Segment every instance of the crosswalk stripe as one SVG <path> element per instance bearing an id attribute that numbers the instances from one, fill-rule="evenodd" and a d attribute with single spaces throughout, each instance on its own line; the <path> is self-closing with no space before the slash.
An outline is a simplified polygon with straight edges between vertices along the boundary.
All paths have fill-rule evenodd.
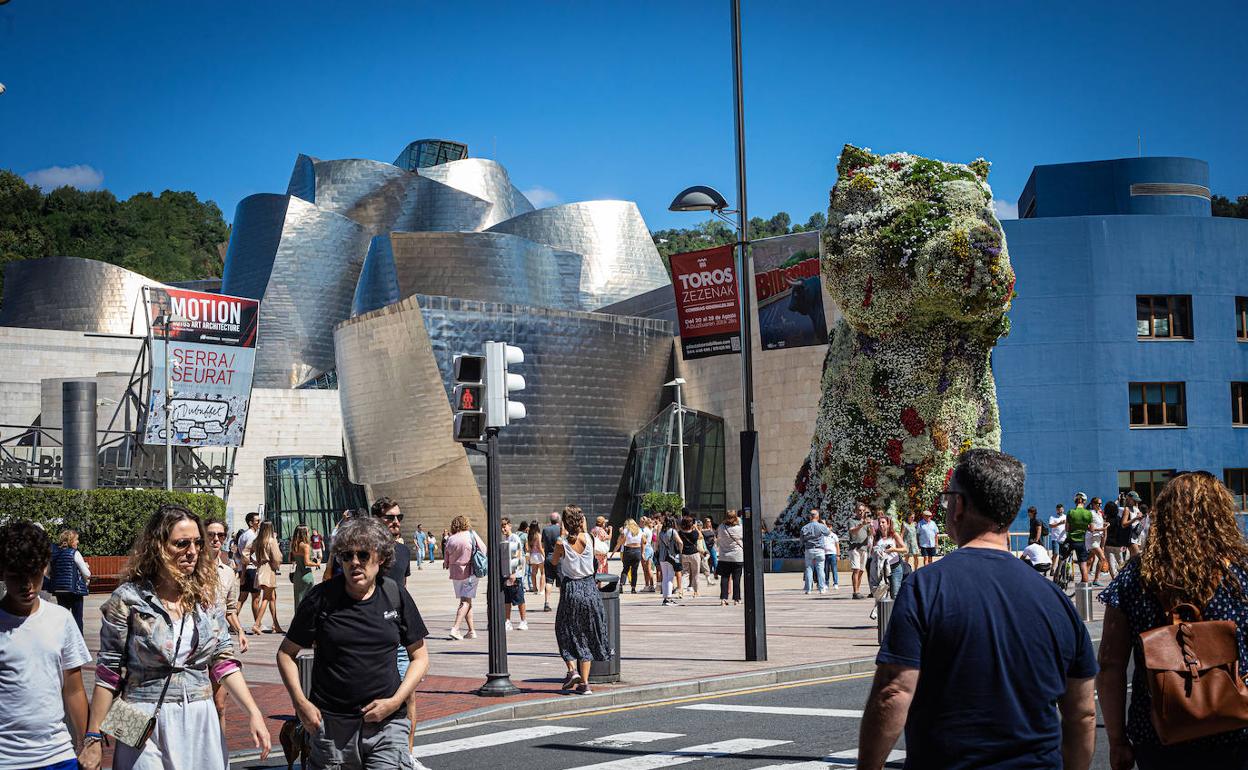
<path id="1" fill-rule="evenodd" d="M 637 756 L 574 768 L 570 770 L 651 770 L 684 764 L 704 759 L 719 758 L 790 743 L 791 741 L 755 739 L 732 739 L 718 742 L 694 746 L 673 751 Z"/>
<path id="2" fill-rule="evenodd" d="M 828 770 L 829 764 L 824 761 L 804 761 L 804 762 L 780 764 L 770 765 L 758 768 L 754 768 L 754 770 Z"/>
<path id="3" fill-rule="evenodd" d="M 832 754 L 825 758 L 825 761 L 831 763 L 830 767 L 853 767 L 857 765 L 858 747 Z M 891 750 L 885 761 L 885 767 L 900 767 L 906 756 L 905 750 Z"/>
<path id="4" fill-rule="evenodd" d="M 714 703 L 703 703 L 683 706 L 678 708 L 688 710 L 723 711 L 800 716 L 837 717 L 860 718 L 864 715 L 860 710 L 817 708 L 757 706 L 753 705 L 737 705 Z"/>
<path id="5" fill-rule="evenodd" d="M 682 734 L 648 731 L 639 731 L 622 733 L 603 737 L 581 743 L 582 746 L 620 748 L 663 740 L 686 737 Z"/>
<path id="6" fill-rule="evenodd" d="M 586 728 L 544 725 L 534 727 L 518 729 L 435 743 L 415 746 L 413 750 L 414 755 L 421 758 L 450 754 L 471 749 L 476 749 L 584 730 Z"/>

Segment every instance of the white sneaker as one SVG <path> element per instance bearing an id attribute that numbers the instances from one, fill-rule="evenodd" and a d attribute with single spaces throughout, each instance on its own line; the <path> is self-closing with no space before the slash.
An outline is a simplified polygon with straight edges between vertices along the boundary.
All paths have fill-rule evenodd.
<path id="1" fill-rule="evenodd" d="M 505 630 L 508 631 L 512 631 L 513 627 L 512 623 L 509 620 L 505 622 Z"/>
<path id="2" fill-rule="evenodd" d="M 477 633 L 474 631 L 469 631 L 464 636 L 464 638 L 469 639 L 473 639 L 477 638 Z"/>
<path id="3" fill-rule="evenodd" d="M 817 592 L 821 595 L 823 595 L 827 593 L 827 589 L 826 588 L 822 588 Z"/>
<path id="4" fill-rule="evenodd" d="M 457 629 L 452 628 L 449 632 L 450 638 L 454 640 L 462 640 L 465 636 Z"/>
<path id="5" fill-rule="evenodd" d="M 832 592 L 833 591 L 839 591 L 839 585 L 835 584 L 831 587 Z"/>
<path id="6" fill-rule="evenodd" d="M 521 631 L 528 631 L 528 626 L 527 621 L 521 620 L 516 628 Z"/>

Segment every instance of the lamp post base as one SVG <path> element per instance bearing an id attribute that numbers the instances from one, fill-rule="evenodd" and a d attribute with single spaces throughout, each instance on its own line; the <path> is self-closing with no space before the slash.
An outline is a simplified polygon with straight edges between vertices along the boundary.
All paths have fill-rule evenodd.
<path id="1" fill-rule="evenodd" d="M 476 692 L 477 696 L 488 697 L 504 697 L 520 694 L 520 689 L 512 683 L 508 674 L 487 674 L 487 681 Z"/>

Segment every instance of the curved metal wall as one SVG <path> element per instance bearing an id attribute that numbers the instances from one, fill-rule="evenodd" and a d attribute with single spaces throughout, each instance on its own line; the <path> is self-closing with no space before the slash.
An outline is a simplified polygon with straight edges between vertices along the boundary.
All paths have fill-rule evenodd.
<path id="1" fill-rule="evenodd" d="M 293 388 L 334 366 L 333 325 L 349 316 L 356 285 L 368 246 L 367 233 L 359 223 L 298 198 L 276 195 L 287 202 L 280 223 L 270 219 L 262 238 L 265 243 L 273 243 L 273 229 L 278 234 L 271 253 L 266 256 L 261 250 L 241 246 L 236 252 L 232 244 L 230 255 L 237 259 L 227 265 L 227 279 L 222 289 L 231 295 L 245 283 L 242 279 L 232 280 L 246 268 L 251 268 L 249 276 L 265 275 L 265 284 L 255 294 L 241 294 L 261 298 L 254 387 Z M 271 218 L 277 206 L 266 212 Z M 235 232 L 241 243 L 247 239 Z M 255 277 L 246 283 L 254 287 Z"/>
<path id="2" fill-rule="evenodd" d="M 533 206 L 513 185 L 505 168 L 495 161 L 479 158 L 468 158 L 419 169 L 417 173 L 423 177 L 431 179 L 491 203 L 492 207 L 487 218 L 478 229 L 484 229 L 514 216 L 534 210 Z"/>
<path id="3" fill-rule="evenodd" d="M 515 234 L 557 249 L 580 255 L 580 307 L 593 310 L 671 283 L 652 238 L 635 204 L 627 201 L 591 201 L 560 205 L 525 213 L 493 226 L 489 231 Z"/>
<path id="4" fill-rule="evenodd" d="M 273 267 L 273 261 L 282 237 L 287 211 L 291 196 L 271 193 L 258 193 L 242 199 L 236 207 L 227 254 L 225 259 L 221 289 L 223 294 L 259 299 L 263 298 Z"/>
<path id="5" fill-rule="evenodd" d="M 73 257 L 48 257 L 39 259 L 12 261 L 5 266 L 3 300 L 0 304 L 0 326 L 115 334 L 127 334 L 147 331 L 140 309 L 143 287 L 164 285 L 118 266 L 95 260 Z"/>
<path id="6" fill-rule="evenodd" d="M 576 501 L 592 514 L 611 512 L 623 474 L 633 433 L 658 412 L 672 352 L 672 325 L 668 322 L 417 295 L 341 324 L 336 331 L 340 395 L 346 424 L 378 426 L 371 430 L 347 430 L 353 480 L 383 489 L 408 509 L 438 498 L 439 525 L 455 511 L 480 510 L 479 488 L 465 491 L 459 462 L 441 464 L 452 426 L 449 402 L 454 354 L 480 350 L 486 340 L 504 340 L 525 350 L 526 362 L 514 368 L 527 379 L 521 398 L 532 416 L 508 428 L 500 444 L 504 508 L 537 516 Z M 474 457 L 471 465 L 481 485 L 485 478 Z M 438 383 L 428 381 L 435 369 Z"/>
<path id="7" fill-rule="evenodd" d="M 398 232 L 373 239 L 356 294 L 353 315 L 365 313 L 414 294 L 432 294 L 484 301 L 552 307 L 568 307 L 576 298 L 576 286 L 566 287 L 561 283 L 557 256 L 551 248 L 517 236 L 500 233 L 447 232 Z"/>
<path id="8" fill-rule="evenodd" d="M 396 497 L 410 517 L 438 516 L 442 525 L 454 514 L 484 510 L 463 447 L 451 439 L 452 412 L 416 297 L 410 298 L 340 324 L 333 332 L 338 361 L 338 382 L 346 449 L 352 480 L 369 486 L 371 495 L 388 494 Z M 420 493 L 403 494 L 414 486 Z"/>

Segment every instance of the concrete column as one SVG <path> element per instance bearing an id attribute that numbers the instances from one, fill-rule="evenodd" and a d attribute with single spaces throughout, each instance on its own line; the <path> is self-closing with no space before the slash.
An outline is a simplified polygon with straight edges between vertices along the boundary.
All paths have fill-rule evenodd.
<path id="1" fill-rule="evenodd" d="M 93 489 L 97 487 L 98 469 L 97 418 L 96 398 L 97 388 L 95 381 L 65 381 L 62 386 L 63 487 L 67 489 Z"/>

